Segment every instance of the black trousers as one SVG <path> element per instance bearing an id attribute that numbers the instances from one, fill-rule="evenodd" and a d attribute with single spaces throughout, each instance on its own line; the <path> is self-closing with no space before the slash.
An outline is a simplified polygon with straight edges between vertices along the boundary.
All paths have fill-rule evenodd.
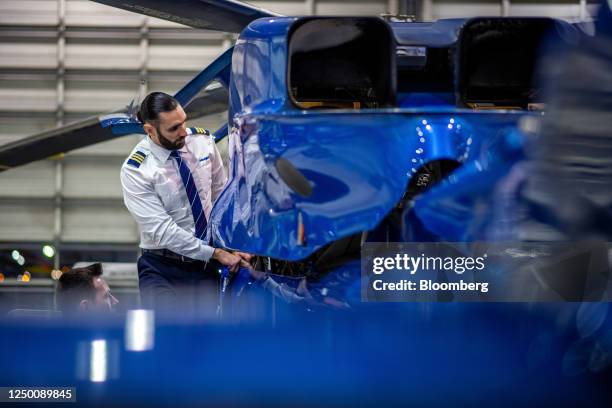
<path id="1" fill-rule="evenodd" d="M 144 308 L 152 309 L 162 315 L 173 318 L 206 318 L 215 316 L 218 302 L 218 289 L 221 265 L 213 259 L 208 262 L 185 262 L 149 253 L 143 253 L 138 262 L 138 272 L 141 303 Z"/>

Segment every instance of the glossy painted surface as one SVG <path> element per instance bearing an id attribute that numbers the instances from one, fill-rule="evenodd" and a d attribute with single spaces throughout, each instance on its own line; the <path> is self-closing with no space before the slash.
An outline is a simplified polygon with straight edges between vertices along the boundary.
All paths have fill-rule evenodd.
<path id="1" fill-rule="evenodd" d="M 496 206 L 505 196 L 506 191 L 518 188 L 513 183 L 517 176 L 517 171 L 522 171 L 521 166 L 512 171 L 520 160 L 525 158 L 524 144 L 526 144 L 525 136 L 515 127 L 500 127 L 487 130 L 495 134 L 480 139 L 474 146 L 475 152 L 472 160 L 466 161 L 462 167 L 454 171 L 450 177 L 415 200 L 414 211 L 419 220 L 423 222 L 428 231 L 433 234 L 429 239 L 453 242 L 466 242 L 497 239 L 514 240 L 520 238 L 512 235 L 512 225 L 505 226 L 506 233 L 502 233 Z M 523 121 L 528 116 L 523 116 Z"/>
<path id="2" fill-rule="evenodd" d="M 482 161 L 504 134 L 515 129 L 521 114 L 496 112 L 481 113 L 438 110 L 427 113 L 404 109 L 371 111 L 286 112 L 275 115 L 246 114 L 239 118 L 239 127 L 230 134 L 230 181 L 215 205 L 210 222 L 215 244 L 279 258 L 295 260 L 304 258 L 323 245 L 354 233 L 374 229 L 401 198 L 411 178 L 423 164 L 440 159 L 452 159 L 464 164 Z M 279 158 L 287 159 L 307 178 L 313 188 L 311 197 L 301 197 L 284 184 L 274 164 Z M 298 243 L 298 223 L 301 218 L 305 232 L 305 243 Z M 467 183 L 478 183 L 472 177 Z"/>
<path id="3" fill-rule="evenodd" d="M 229 108 L 230 118 L 237 114 L 255 111 L 262 113 L 279 111 L 284 108 L 292 108 L 286 104 L 288 96 L 286 83 L 287 61 L 287 34 L 291 26 L 298 18 L 267 18 L 257 20 L 249 25 L 242 33 L 234 48 L 232 60 L 232 74 L 229 89 L 230 95 Z"/>

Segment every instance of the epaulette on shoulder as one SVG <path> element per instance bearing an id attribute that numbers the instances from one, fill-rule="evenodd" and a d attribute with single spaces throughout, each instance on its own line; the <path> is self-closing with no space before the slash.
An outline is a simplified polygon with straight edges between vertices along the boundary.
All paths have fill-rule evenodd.
<path id="1" fill-rule="evenodd" d="M 199 134 L 210 136 L 211 134 L 209 130 L 201 127 L 191 127 L 190 130 L 192 135 Z"/>
<path id="2" fill-rule="evenodd" d="M 142 163 L 145 159 L 146 158 L 146 154 L 144 152 L 140 151 L 136 151 L 128 158 L 127 163 L 127 164 L 136 168 L 139 168 Z"/>

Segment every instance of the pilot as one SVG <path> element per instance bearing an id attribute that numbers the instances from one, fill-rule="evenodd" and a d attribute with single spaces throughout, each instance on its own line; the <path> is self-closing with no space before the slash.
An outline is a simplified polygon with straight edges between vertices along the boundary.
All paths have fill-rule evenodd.
<path id="1" fill-rule="evenodd" d="M 152 92 L 143 101 L 137 114 L 147 135 L 133 150 L 123 165 L 121 171 L 121 181 L 125 205 L 139 226 L 142 255 L 138 261 L 138 271 L 141 300 L 144 307 L 166 310 L 180 306 L 186 299 L 185 294 L 201 296 L 201 292 L 193 292 L 193 287 L 207 287 L 216 290 L 222 265 L 227 266 L 232 271 L 236 271 L 242 260 L 250 261 L 251 255 L 238 252 L 234 253 L 220 248 L 212 248 L 205 238 L 206 229 L 213 203 L 222 191 L 227 179 L 220 155 L 212 136 L 201 128 L 186 128 L 186 114 L 176 99 L 162 92 Z"/>
<path id="2" fill-rule="evenodd" d="M 55 293 L 55 298 L 56 310 L 61 311 L 64 316 L 76 316 L 88 313 L 95 313 L 104 314 L 112 311 L 119 302 L 111 293 L 108 285 L 102 277 L 102 269 L 101 264 L 97 263 L 86 267 L 80 268 L 75 268 L 62 274 L 59 278 Z"/>

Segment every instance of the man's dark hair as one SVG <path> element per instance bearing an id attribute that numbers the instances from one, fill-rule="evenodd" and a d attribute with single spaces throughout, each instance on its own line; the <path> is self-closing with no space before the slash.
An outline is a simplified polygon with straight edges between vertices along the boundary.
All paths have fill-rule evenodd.
<path id="1" fill-rule="evenodd" d="M 77 312 L 81 301 L 85 299 L 93 301 L 95 297 L 95 293 L 94 278 L 102 275 L 102 268 L 100 263 L 96 263 L 86 267 L 80 268 L 75 268 L 63 273 L 60 277 L 56 286 L 55 299 L 56 309 L 68 314 Z"/>
<path id="2" fill-rule="evenodd" d="M 138 120 L 143 123 L 149 122 L 150 123 L 154 123 L 158 121 L 160 112 L 168 112 L 176 109 L 179 104 L 177 100 L 172 96 L 162 92 L 153 92 L 146 96 L 142 102 L 137 116 Z"/>

